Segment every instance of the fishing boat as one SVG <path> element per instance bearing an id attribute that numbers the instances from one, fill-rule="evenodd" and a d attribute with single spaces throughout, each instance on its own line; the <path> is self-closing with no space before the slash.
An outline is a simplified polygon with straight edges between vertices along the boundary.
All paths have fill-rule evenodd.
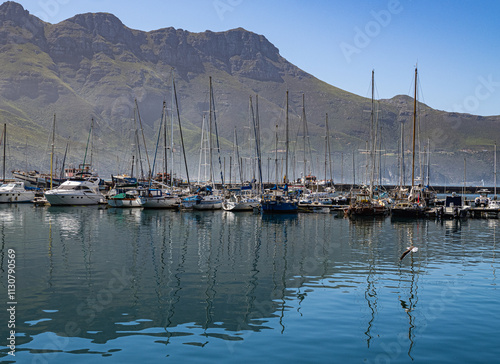
<path id="1" fill-rule="evenodd" d="M 96 205 L 101 203 L 105 203 L 105 196 L 99 191 L 100 178 L 93 176 L 88 177 L 81 176 L 77 177 L 74 177 L 64 182 L 56 188 L 48 191 L 44 193 L 44 196 L 50 205 Z"/>
<path id="2" fill-rule="evenodd" d="M 0 203 L 16 203 L 31 202 L 35 197 L 35 193 L 36 189 L 30 189 L 26 188 L 23 182 L 13 182 L 5 184 L 0 186 Z"/>

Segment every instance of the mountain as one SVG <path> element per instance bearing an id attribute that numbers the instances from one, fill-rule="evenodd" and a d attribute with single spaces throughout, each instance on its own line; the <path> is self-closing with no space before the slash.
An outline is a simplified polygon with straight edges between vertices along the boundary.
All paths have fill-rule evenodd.
<path id="1" fill-rule="evenodd" d="M 278 49 L 263 36 L 239 28 L 226 31 L 194 33 L 180 29 L 168 28 L 147 32 L 128 28 L 114 15 L 106 13 L 80 14 L 57 24 L 46 23 L 32 15 L 16 2 L 7 1 L 0 6 L 0 122 L 7 123 L 10 168 L 47 170 L 49 137 L 51 133 L 53 114 L 57 115 L 56 127 L 58 156 L 69 140 L 72 161 L 76 164 L 82 160 L 92 117 L 95 121 L 94 142 L 98 169 L 104 174 L 128 171 L 133 141 L 135 99 L 138 107 L 149 154 L 153 155 L 164 99 L 170 106 L 172 77 L 175 78 L 182 125 L 191 172 L 197 171 L 203 113 L 209 109 L 209 75 L 213 81 L 218 132 L 223 156 L 228 160 L 233 151 L 233 133 L 237 130 L 241 154 L 251 156 L 254 150 L 253 131 L 249 127 L 249 96 L 255 108 L 257 94 L 260 119 L 260 132 L 265 164 L 274 159 L 276 125 L 283 130 L 286 89 L 290 94 L 290 137 L 298 155 L 293 159 L 298 170 L 303 151 L 302 142 L 302 97 L 304 93 L 311 158 L 316 166 L 314 173 L 324 178 L 325 113 L 328 117 L 335 165 L 334 172 L 336 180 L 350 181 L 352 177 L 352 155 L 354 151 L 359 177 L 363 172 L 365 155 L 359 153 L 369 137 L 371 100 L 350 93 L 323 82 L 292 64 L 281 56 Z M 419 104 L 421 145 L 431 143 L 431 175 L 436 183 L 462 183 L 465 158 L 470 161 L 467 174 L 476 180 L 492 181 L 493 144 L 500 128 L 500 117 L 483 117 L 466 114 L 448 113 Z M 405 123 L 405 145 L 410 147 L 413 98 L 400 95 L 388 100 L 378 100 L 378 120 L 382 134 L 383 166 L 387 177 L 395 178 L 401 122 Z M 280 150 L 284 138 L 280 130 Z M 177 112 L 169 108 L 169 114 Z"/>

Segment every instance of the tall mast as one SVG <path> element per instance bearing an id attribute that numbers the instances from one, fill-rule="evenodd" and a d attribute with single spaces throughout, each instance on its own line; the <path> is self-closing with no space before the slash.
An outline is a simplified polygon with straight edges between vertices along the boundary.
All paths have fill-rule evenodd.
<path id="1" fill-rule="evenodd" d="M 52 135 L 51 153 L 50 168 L 50 189 L 54 188 L 53 187 L 53 161 L 54 153 L 55 133 L 55 129 L 56 115 L 54 114 L 53 122 Z"/>
<path id="2" fill-rule="evenodd" d="M 279 182 L 278 177 L 278 135 L 278 125 L 276 122 L 275 135 L 275 183 L 277 187 Z M 268 181 L 269 179 L 269 172 L 268 174 Z"/>
<path id="3" fill-rule="evenodd" d="M 209 80 L 209 123 L 208 127 L 209 147 L 209 173 L 210 179 L 213 183 L 214 181 L 213 171 L 212 156 L 212 107 L 213 109 L 212 100 L 212 79 L 210 75 Z"/>
<path id="4" fill-rule="evenodd" d="M 325 185 L 327 185 L 327 179 L 328 181 L 327 174 L 327 162 L 328 144 L 328 114 L 326 113 L 325 121 L 326 125 L 326 129 L 325 144 L 325 162 L 324 160 L 325 166 Z"/>
<path id="5" fill-rule="evenodd" d="M 427 171 L 426 175 L 427 181 L 426 185 L 429 186 L 430 184 L 430 140 L 428 137 L 427 150 Z"/>
<path id="6" fill-rule="evenodd" d="M 172 108 L 170 122 L 171 122 L 170 127 L 170 174 L 170 186 L 173 187 L 174 185 L 174 179 L 173 177 L 175 165 L 174 158 L 174 141 L 173 137 L 174 131 L 174 107 L 176 95 L 176 93 L 174 89 L 175 87 L 175 82 L 173 68 L 172 71 L 172 83 L 171 102 Z"/>
<path id="7" fill-rule="evenodd" d="M 372 70 L 371 95 L 371 147 L 370 154 L 371 160 L 370 183 L 370 197 L 372 197 L 373 191 L 374 176 L 375 170 L 376 147 L 376 140 L 375 136 L 376 134 L 376 130 L 374 120 L 374 70 Z"/>
<path id="8" fill-rule="evenodd" d="M 303 94 L 302 97 L 302 105 L 303 105 L 302 109 L 303 113 L 302 112 L 303 132 L 303 139 L 304 159 L 304 168 L 303 172 L 304 172 L 303 176 L 304 180 L 304 186 L 306 182 L 307 171 L 306 148 L 306 129 L 305 110 L 305 94 Z"/>
<path id="9" fill-rule="evenodd" d="M 162 183 L 163 183 L 167 184 L 166 177 L 168 169 L 168 164 L 167 143 L 167 130 L 166 132 L 167 124 L 167 116 L 165 115 L 166 109 L 166 103 L 164 100 L 163 102 L 162 119 L 163 125 L 163 129 L 164 149 L 164 165 L 162 177 Z M 173 109 L 172 112 L 173 114 Z"/>
<path id="10" fill-rule="evenodd" d="M 4 124 L 3 137 L 3 183 L 5 183 L 6 178 L 6 123 Z"/>
<path id="11" fill-rule="evenodd" d="M 330 140 L 329 131 L 328 118 L 328 114 L 326 114 L 325 125 L 326 123 L 326 134 L 325 155 L 325 184 L 328 177 L 327 174 L 327 170 L 329 171 L 330 183 L 331 181 L 333 187 L 333 173 L 332 168 L 331 153 Z M 328 159 L 326 158 L 328 155 Z M 328 160 L 328 164 L 327 166 L 327 162 Z"/>
<path id="12" fill-rule="evenodd" d="M 286 151 L 285 158 L 285 181 L 283 182 L 287 183 L 288 181 L 288 159 L 289 139 L 289 113 L 288 115 L 289 109 L 289 93 L 287 89 L 286 94 L 286 113 L 285 134 L 285 153 Z"/>
<path id="13" fill-rule="evenodd" d="M 413 123 L 413 133 L 412 154 L 412 187 L 414 186 L 414 182 L 415 158 L 415 153 L 416 131 L 416 124 L 417 102 L 417 67 L 415 67 L 414 96 L 414 102 Z"/>
<path id="14" fill-rule="evenodd" d="M 496 147 L 496 143 L 495 141 L 494 148 L 494 194 L 496 197 L 497 183 L 497 164 L 496 157 L 497 159 Z"/>
<path id="15" fill-rule="evenodd" d="M 173 88 L 175 100 L 177 118 L 178 120 L 179 134 L 181 141 L 181 145 L 183 153 L 184 161 L 186 172 L 186 177 L 188 186 L 190 189 L 190 183 L 189 172 L 187 162 L 183 137 L 181 122 L 180 117 L 180 113 L 178 104 L 178 100 L 176 92 L 176 88 L 174 78 L 173 80 Z M 171 180 L 171 181 L 173 181 L 173 175 L 170 176 Z M 173 182 L 170 183 L 173 187 Z M 172 147 L 173 149 L 173 144 Z"/>

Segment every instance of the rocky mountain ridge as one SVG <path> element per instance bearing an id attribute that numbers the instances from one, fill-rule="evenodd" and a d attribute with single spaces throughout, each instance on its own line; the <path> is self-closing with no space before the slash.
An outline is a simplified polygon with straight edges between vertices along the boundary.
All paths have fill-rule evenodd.
<path id="1" fill-rule="evenodd" d="M 95 119 L 96 144 L 100 151 L 103 170 L 116 172 L 126 164 L 127 155 L 131 155 L 131 131 L 134 127 L 134 107 L 137 99 L 144 131 L 151 151 L 157 133 L 163 100 L 171 100 L 171 78 L 175 78 L 184 133 L 193 169 L 197 168 L 203 114 L 208 111 L 208 77 L 213 79 L 222 150 L 228 157 L 232 152 L 235 127 L 240 134 L 242 154 L 253 154 L 249 121 L 249 96 L 255 102 L 258 93 L 262 144 L 266 152 L 274 151 L 276 124 L 283 126 L 286 90 L 290 95 L 290 124 L 295 138 L 301 138 L 302 95 L 305 95 L 309 139 L 314 159 L 324 158 L 325 113 L 328 117 L 333 153 L 338 167 L 343 156 L 364 148 L 370 133 L 370 100 L 344 91 L 321 81 L 290 63 L 281 56 L 278 49 L 263 36 L 239 28 L 221 32 L 194 33 L 170 27 L 148 32 L 130 29 L 112 14 L 102 13 L 80 14 L 56 24 L 45 23 L 32 15 L 17 3 L 9 1 L 0 5 L 0 114 L 0 121 L 9 124 L 10 145 L 14 145 L 10 164 L 22 164 L 23 154 L 46 155 L 42 152 L 53 117 L 57 113 L 57 132 L 59 146 L 71 140 L 73 157 L 77 159 L 84 146 L 91 118 Z M 485 162 L 475 164 L 477 178 L 487 178 L 490 173 L 493 145 L 498 134 L 500 117 L 486 117 L 438 111 L 419 104 L 422 146 L 428 139 L 437 163 L 435 174 L 445 180 L 458 179 L 456 168 L 447 168 L 466 155 L 477 160 L 477 153 L 484 153 Z M 399 95 L 389 100 L 378 100 L 378 122 L 387 155 L 397 153 L 401 124 L 409 124 L 412 118 L 413 98 Z M 395 174 L 397 158 L 389 155 L 386 170 Z M 39 170 L 44 161 L 34 158 L 27 167 Z M 296 142 L 296 153 L 300 152 L 300 143 Z"/>

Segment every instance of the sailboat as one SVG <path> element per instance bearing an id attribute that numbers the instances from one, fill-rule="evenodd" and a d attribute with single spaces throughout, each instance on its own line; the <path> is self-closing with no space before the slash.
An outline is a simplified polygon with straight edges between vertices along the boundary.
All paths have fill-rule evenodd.
<path id="1" fill-rule="evenodd" d="M 261 211 L 264 213 L 294 213 L 298 212 L 298 201 L 288 194 L 288 188 L 288 138 L 288 123 L 289 119 L 288 114 L 289 105 L 288 100 L 288 90 L 286 93 L 286 110 L 285 114 L 286 144 L 285 150 L 286 154 L 285 163 L 285 178 L 284 176 L 285 185 L 281 188 L 278 187 L 278 181 L 276 181 L 276 187 L 272 189 L 273 190 L 261 196 Z M 254 129 L 258 132 L 258 123 L 254 124 Z M 276 176 L 278 175 L 277 160 L 276 156 Z M 259 143 L 257 141 L 258 153 L 260 153 Z M 258 135 L 256 132 L 256 141 Z M 257 121 L 258 119 L 258 113 L 257 115 Z M 276 149 L 277 151 L 277 144 Z"/>
<path id="2" fill-rule="evenodd" d="M 260 204 L 258 197 L 254 192 L 253 184 L 248 184 L 244 185 L 241 170 L 241 165 L 239 155 L 236 127 L 234 131 L 234 136 L 235 158 L 238 162 L 240 181 L 240 185 L 236 187 L 228 188 L 226 195 L 224 198 L 222 207 L 226 211 L 236 212 L 241 211 L 252 211 L 259 208 Z"/>
<path id="3" fill-rule="evenodd" d="M 409 195 L 407 199 L 399 199 L 391 209 L 391 216 L 395 218 L 418 218 L 424 216 L 426 209 L 426 205 L 423 193 L 423 188 L 422 183 L 415 184 L 415 144 L 417 129 L 416 131 L 417 109 L 417 89 L 418 72 L 416 67 L 415 69 L 414 92 L 413 128 L 412 157 L 412 183 Z"/>
<path id="4" fill-rule="evenodd" d="M 375 198 L 374 189 L 375 158 L 377 141 L 377 128 L 375 126 L 374 116 L 375 112 L 374 101 L 374 72 L 372 69 L 372 86 L 371 109 L 371 131 L 370 135 L 372 139 L 371 142 L 370 155 L 371 165 L 370 182 L 369 186 L 356 194 L 355 196 L 351 197 L 351 203 L 345 211 L 345 215 L 352 217 L 370 217 L 385 216 L 389 214 L 389 209 L 385 203 L 380 199 Z"/>
<path id="5" fill-rule="evenodd" d="M 178 208 L 181 202 L 181 196 L 182 192 L 174 190 L 173 166 L 174 162 L 173 127 L 173 116 L 172 114 L 171 123 L 171 143 L 170 147 L 171 155 L 171 172 L 169 176 L 170 186 L 168 186 L 158 181 L 153 182 L 158 187 L 153 189 L 153 184 L 152 177 L 150 177 L 149 185 L 147 189 L 143 191 L 142 196 L 144 199 L 143 208 L 168 209 L 174 209 Z M 187 161 L 183 141 L 181 124 L 174 77 L 172 76 L 172 108 L 175 103 L 181 141 L 186 171 L 188 186 L 190 185 L 189 178 L 189 174 L 187 166 Z M 166 104 L 164 101 L 163 105 L 162 114 L 153 164 L 153 169 L 151 175 L 153 175 L 154 171 L 162 127 L 163 123 L 163 129 L 165 148 L 165 161 L 167 160 L 167 135 L 166 130 L 167 124 L 166 119 Z M 165 171 L 165 175 L 167 171 L 167 167 L 165 162 Z"/>
<path id="6" fill-rule="evenodd" d="M 218 135 L 214 109 L 214 97 L 211 77 L 209 77 L 209 119 L 208 132 L 210 179 L 212 182 L 199 188 L 194 195 L 187 196 L 181 200 L 181 208 L 200 210 L 213 210 L 222 209 L 222 198 L 218 194 L 214 194 L 214 186 L 213 182 L 214 178 L 212 157 L 213 145 L 212 141 L 213 137 L 213 132 L 212 127 L 215 127 L 215 134 L 217 138 L 217 149 L 220 154 L 220 150 L 218 144 Z M 221 179 L 222 185 L 224 185 L 224 181 L 221 167 Z M 219 156 L 219 164 L 221 164 L 220 155 Z"/>

